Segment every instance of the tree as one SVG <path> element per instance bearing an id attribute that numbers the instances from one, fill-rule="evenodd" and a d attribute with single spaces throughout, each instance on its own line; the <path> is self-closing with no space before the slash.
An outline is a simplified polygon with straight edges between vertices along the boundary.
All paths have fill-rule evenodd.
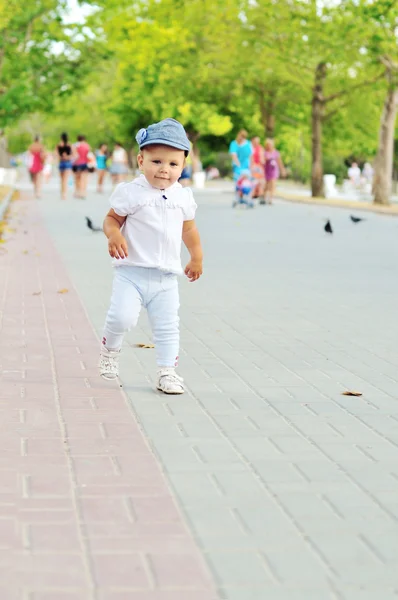
<path id="1" fill-rule="evenodd" d="M 322 146 L 323 131 L 325 124 L 339 114 L 344 107 L 350 104 L 352 95 L 357 90 L 373 85 L 380 77 L 380 69 L 369 69 L 367 60 L 362 53 L 364 40 L 358 33 L 357 19 L 361 16 L 350 1 L 343 0 L 338 6 L 331 7 L 326 5 L 321 6 L 314 0 L 310 4 L 306 17 L 302 21 L 301 37 L 307 48 L 298 54 L 307 60 L 307 67 L 311 67 L 313 74 L 312 97 L 312 168 L 311 187 L 313 196 L 323 196 L 323 169 Z"/>
<path id="2" fill-rule="evenodd" d="M 248 1 L 240 3 L 240 25 L 227 33 L 234 40 L 233 49 L 226 55 L 222 51 L 227 41 L 219 34 L 215 43 L 214 53 L 219 64 L 222 58 L 233 67 L 228 70 L 226 63 L 218 75 L 228 73 L 231 94 L 237 96 L 250 94 L 253 110 L 258 112 L 266 136 L 273 136 L 277 127 L 286 122 L 299 129 L 304 133 L 307 129 L 305 121 L 309 117 L 307 106 L 311 106 L 312 170 L 311 184 L 313 196 L 323 196 L 323 157 L 322 152 L 324 129 L 350 101 L 348 97 L 357 89 L 374 82 L 381 73 L 363 73 L 361 66 L 361 41 L 356 33 L 356 26 L 348 0 L 339 3 L 338 7 L 319 3 L 314 0 L 303 2 L 286 0 L 276 3 L 271 0 Z"/>
<path id="3" fill-rule="evenodd" d="M 224 145 L 243 126 L 253 134 L 278 137 L 278 145 L 302 180 L 308 177 L 310 152 L 313 195 L 322 195 L 324 167 L 344 171 L 344 160 L 355 151 L 369 157 L 375 152 L 377 123 L 374 118 L 382 83 L 378 78 L 386 71 L 385 56 L 395 66 L 392 19 L 388 19 L 390 40 L 388 47 L 377 38 L 386 36 L 385 28 L 379 24 L 388 12 L 388 0 L 342 0 L 338 5 L 312 0 L 223 0 L 135 0 L 91 0 L 96 8 L 80 28 L 66 29 L 58 19 L 55 0 L 27 0 L 28 11 L 41 6 L 50 12 L 36 18 L 30 43 L 19 45 L 17 64 L 7 63 L 11 67 L 6 86 L 5 69 L 0 77 L 5 92 L 0 98 L 0 126 L 31 110 L 45 113 L 43 129 L 51 141 L 65 127 L 71 135 L 85 132 L 94 143 L 119 139 L 128 147 L 135 146 L 134 135 L 139 128 L 168 116 L 181 120 L 189 133 L 197 155 L 200 146 L 213 150 L 218 140 Z M 0 27 L 5 28 L 14 19 L 9 31 L 16 29 L 19 21 L 26 27 L 26 14 L 9 10 Z M 77 37 L 83 30 L 86 37 L 85 43 Z M 369 7 L 380 12 L 368 16 Z M 54 41 L 61 41 L 62 53 Z M 367 85 L 373 95 L 363 92 Z M 77 78 L 72 70 L 76 64 Z"/>
<path id="4" fill-rule="evenodd" d="M 222 7 L 207 0 L 197 0 L 174 2 L 170 0 L 149 0 L 126 6 L 122 5 L 115 11 L 112 3 L 103 2 L 102 11 L 94 16 L 103 24 L 103 38 L 107 46 L 111 47 L 114 61 L 117 65 L 111 101 L 112 110 L 116 111 L 124 127 L 125 135 L 132 139 L 137 129 L 149 123 L 167 117 L 178 118 L 187 129 L 194 147 L 194 153 L 198 152 L 197 140 L 203 135 L 223 135 L 232 129 L 232 120 L 223 110 L 222 103 L 208 84 L 208 50 L 217 35 L 217 30 L 210 27 L 214 14 L 220 19 L 224 12 Z"/>
<path id="5" fill-rule="evenodd" d="M 368 38 L 367 48 L 370 60 L 377 65 L 382 65 L 384 73 L 385 91 L 385 98 L 380 121 L 378 149 L 375 161 L 374 184 L 373 182 L 374 202 L 378 204 L 388 204 L 390 200 L 393 167 L 394 149 L 394 137 L 396 117 L 398 108 L 398 58 L 397 33 L 397 3 L 393 0 L 377 0 L 373 2 L 365 0 L 359 5 L 366 19 Z"/>
<path id="6" fill-rule="evenodd" d="M 0 0 L 0 128 L 16 121 L 23 115 L 39 110 L 48 110 L 56 98 L 69 93 L 71 88 L 75 88 L 88 65 L 84 58 L 87 47 L 80 27 L 70 25 L 67 30 L 62 24 L 62 13 L 67 3 L 66 0 L 26 0 L 22 3 L 18 0 Z"/>

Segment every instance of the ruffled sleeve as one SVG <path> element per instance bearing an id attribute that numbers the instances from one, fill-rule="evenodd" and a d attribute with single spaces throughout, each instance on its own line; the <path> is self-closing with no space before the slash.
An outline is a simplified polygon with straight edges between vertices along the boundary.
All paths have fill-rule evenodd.
<path id="1" fill-rule="evenodd" d="M 185 190 L 186 194 L 186 198 L 184 199 L 183 208 L 183 220 L 185 221 L 194 220 L 197 207 L 191 188 L 186 188 Z"/>
<path id="2" fill-rule="evenodd" d="M 131 213 L 131 204 L 128 193 L 128 184 L 124 183 L 120 183 L 115 189 L 111 196 L 109 201 L 112 209 L 116 212 L 117 215 L 124 217 Z"/>

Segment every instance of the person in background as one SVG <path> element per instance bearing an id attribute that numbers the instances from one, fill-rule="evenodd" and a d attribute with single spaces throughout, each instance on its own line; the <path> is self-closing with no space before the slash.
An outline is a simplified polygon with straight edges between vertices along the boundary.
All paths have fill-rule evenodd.
<path id="1" fill-rule="evenodd" d="M 87 156 L 88 160 L 87 165 L 87 169 L 88 173 L 94 173 L 96 169 L 96 157 L 94 153 L 90 150 L 90 151 Z"/>
<path id="2" fill-rule="evenodd" d="M 365 162 L 362 171 L 361 183 L 363 188 L 364 193 L 370 193 L 372 192 L 373 180 L 374 170 L 372 166 L 369 162 Z"/>
<path id="3" fill-rule="evenodd" d="M 30 146 L 28 152 L 29 152 L 28 167 L 29 172 L 34 188 L 35 197 L 40 198 L 42 175 L 46 153 L 44 147 L 40 141 L 40 137 L 36 136 L 33 143 Z"/>
<path id="4" fill-rule="evenodd" d="M 89 154 L 91 150 L 90 146 L 87 142 L 85 136 L 79 135 L 77 139 L 77 142 L 74 146 L 74 150 L 76 157 L 72 169 L 75 175 L 75 197 L 85 199 L 88 179 L 88 172 Z"/>
<path id="5" fill-rule="evenodd" d="M 275 148 L 273 139 L 268 138 L 265 143 L 265 151 L 264 155 L 265 159 L 265 163 L 264 167 L 266 184 L 265 185 L 264 199 L 260 200 L 260 204 L 265 204 L 267 203 L 272 204 L 276 187 L 276 183 L 280 176 L 285 177 L 286 172 L 279 153 Z"/>
<path id="6" fill-rule="evenodd" d="M 192 181 L 193 173 L 192 148 L 192 144 L 190 141 L 190 151 L 187 157 L 186 158 L 185 165 L 181 174 L 179 181 L 183 187 L 187 187 L 187 186 L 191 185 Z"/>
<path id="7" fill-rule="evenodd" d="M 61 134 L 60 142 L 57 145 L 55 149 L 56 154 L 59 159 L 59 168 L 61 183 L 61 196 L 62 200 L 66 200 L 67 196 L 67 189 L 68 179 L 71 173 L 72 167 L 72 160 L 74 157 L 72 145 L 69 142 L 68 136 L 65 132 Z"/>
<path id="8" fill-rule="evenodd" d="M 250 166 L 251 176 L 254 182 L 253 198 L 263 198 L 265 189 L 265 150 L 261 145 L 259 136 L 254 136 L 251 141 L 252 145 L 253 153 L 252 151 Z"/>
<path id="9" fill-rule="evenodd" d="M 99 148 L 96 152 L 97 177 L 97 192 L 102 194 L 103 190 L 103 185 L 107 167 L 106 163 L 108 156 L 108 151 L 107 144 L 102 143 Z"/>
<path id="10" fill-rule="evenodd" d="M 369 162 L 365 162 L 362 172 L 362 176 L 367 184 L 372 184 L 374 171 L 372 166 Z"/>
<path id="11" fill-rule="evenodd" d="M 54 157 L 53 158 L 53 154 L 49 152 L 50 153 L 47 153 L 45 158 L 43 172 L 43 176 L 45 183 L 49 183 L 52 174 Z"/>
<path id="12" fill-rule="evenodd" d="M 248 134 L 246 130 L 243 129 L 238 132 L 236 139 L 232 141 L 229 147 L 229 152 L 231 156 L 232 160 L 233 177 L 235 181 L 237 181 L 242 171 L 250 169 L 250 160 L 252 153 L 252 146 L 248 139 Z"/>
<path id="13" fill-rule="evenodd" d="M 357 163 L 353 162 L 348 170 L 348 176 L 352 186 L 356 188 L 359 187 L 361 178 L 361 172 L 359 167 Z"/>
<path id="14" fill-rule="evenodd" d="M 236 183 L 236 198 L 233 203 L 233 208 L 240 204 L 243 204 L 252 209 L 254 206 L 253 198 L 254 184 L 251 178 L 250 170 L 242 170 L 240 175 Z"/>
<path id="15" fill-rule="evenodd" d="M 125 180 L 128 172 L 128 158 L 126 150 L 122 146 L 119 142 L 115 142 L 114 149 L 112 155 L 112 162 L 110 170 L 111 175 L 113 184 L 115 185 Z"/>

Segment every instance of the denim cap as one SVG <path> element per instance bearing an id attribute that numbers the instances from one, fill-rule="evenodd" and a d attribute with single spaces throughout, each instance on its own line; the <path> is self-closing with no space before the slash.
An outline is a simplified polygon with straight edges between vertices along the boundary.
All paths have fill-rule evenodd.
<path id="1" fill-rule="evenodd" d="M 160 144 L 169 146 L 178 149 L 183 150 L 188 154 L 190 150 L 190 143 L 184 128 L 181 123 L 176 120 L 171 118 L 168 118 L 148 126 L 148 128 L 143 128 L 139 130 L 136 136 L 136 140 L 139 145 L 140 149 L 153 144 Z"/>

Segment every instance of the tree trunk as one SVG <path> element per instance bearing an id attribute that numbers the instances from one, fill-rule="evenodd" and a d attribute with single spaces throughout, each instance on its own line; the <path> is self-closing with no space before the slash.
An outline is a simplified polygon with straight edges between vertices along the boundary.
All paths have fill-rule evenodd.
<path id="1" fill-rule="evenodd" d="M 274 91 L 270 91 L 268 94 L 267 105 L 267 113 L 265 127 L 265 133 L 267 138 L 273 138 L 275 131 L 275 97 L 276 95 Z"/>
<path id="2" fill-rule="evenodd" d="M 0 130 L 0 168 L 8 168 L 10 165 L 9 155 L 7 149 L 7 139 L 3 131 Z"/>
<path id="3" fill-rule="evenodd" d="M 391 85 L 388 90 L 382 113 L 379 132 L 379 141 L 378 150 L 375 161 L 374 178 L 373 183 L 374 203 L 388 205 L 390 202 L 390 198 L 392 179 L 393 160 L 394 148 L 394 137 L 395 123 L 398 106 L 398 87 Z"/>
<path id="4" fill-rule="evenodd" d="M 323 174 L 322 143 L 322 127 L 324 112 L 324 102 L 323 91 L 324 81 L 326 77 L 327 67 L 325 63 L 319 63 L 316 68 L 315 75 L 315 84 L 313 89 L 312 108 L 312 178 L 311 183 L 312 197 L 324 197 Z"/>
<path id="5" fill-rule="evenodd" d="M 276 93 L 273 91 L 265 92 L 264 88 L 260 89 L 260 111 L 266 139 L 267 138 L 273 138 L 275 130 L 275 104 Z"/>

